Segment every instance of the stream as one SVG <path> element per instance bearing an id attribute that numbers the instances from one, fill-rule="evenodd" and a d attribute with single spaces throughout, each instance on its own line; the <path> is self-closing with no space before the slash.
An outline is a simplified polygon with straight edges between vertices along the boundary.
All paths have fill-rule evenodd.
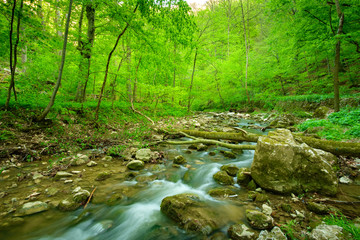
<path id="1" fill-rule="evenodd" d="M 56 210 L 50 210 L 44 213 L 26 217 L 26 222 L 19 227 L 15 227 L 5 234 L 6 238 L 1 239 L 61 240 L 70 239 L 82 240 L 89 239 L 93 240 L 108 239 L 130 240 L 141 239 L 201 239 L 201 236 L 186 232 L 180 228 L 170 219 L 160 212 L 161 201 L 166 197 L 182 193 L 195 193 L 211 208 L 226 222 L 222 230 L 225 234 L 228 227 L 234 223 L 245 219 L 245 206 L 238 202 L 227 200 L 217 200 L 206 193 L 211 189 L 221 186 L 213 180 L 213 176 L 224 164 L 233 164 L 239 167 L 250 167 L 254 154 L 254 150 L 246 150 L 241 154 L 237 154 L 235 159 L 225 158 L 219 151 L 224 150 L 230 150 L 222 147 L 211 146 L 205 151 L 192 150 L 189 154 L 188 145 L 179 145 L 177 146 L 161 146 L 159 150 L 165 152 L 165 163 L 141 170 L 139 175 L 149 179 L 156 179 L 145 182 L 138 182 L 134 180 L 119 182 L 113 181 L 100 187 L 112 189 L 124 187 L 139 188 L 133 196 L 122 200 L 119 204 L 112 206 L 104 204 L 90 204 L 85 210 L 81 208 L 73 212 L 60 212 Z M 173 167 L 171 159 L 178 155 L 183 155 L 187 161 L 187 166 Z M 235 184 L 235 190 L 238 195 L 246 193 L 239 185 Z M 243 121 L 239 123 L 239 127 L 243 127 L 249 124 L 249 121 Z M 215 152 L 215 156 L 210 156 L 208 152 Z M 257 133 L 262 133 L 258 130 L 253 130 Z M 242 144 L 255 144 L 245 142 Z M 190 140 L 184 138 L 180 140 Z"/>

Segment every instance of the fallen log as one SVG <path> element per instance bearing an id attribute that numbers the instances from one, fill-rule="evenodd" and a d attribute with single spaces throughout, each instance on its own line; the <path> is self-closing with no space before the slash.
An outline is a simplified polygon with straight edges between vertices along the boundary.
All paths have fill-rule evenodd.
<path id="1" fill-rule="evenodd" d="M 162 143 L 174 145 L 180 145 L 193 144 L 200 143 L 214 145 L 225 147 L 231 149 L 251 150 L 255 150 L 256 146 L 257 145 L 239 145 L 226 143 L 214 140 L 204 139 L 194 139 L 196 140 L 188 141 L 165 141 L 160 143 Z"/>
<path id="2" fill-rule="evenodd" d="M 349 156 L 360 157 L 360 143 L 354 143 L 334 141 L 318 139 L 299 135 L 293 135 L 297 141 L 306 143 L 308 145 L 313 148 L 320 149 L 338 156 L 341 155 L 345 156 Z M 183 130 L 179 131 L 188 135 L 208 139 L 213 139 L 220 140 L 218 139 L 237 141 L 257 142 L 258 138 L 262 135 L 250 133 L 243 131 L 239 133 L 219 132 L 210 132 L 191 130 Z"/>

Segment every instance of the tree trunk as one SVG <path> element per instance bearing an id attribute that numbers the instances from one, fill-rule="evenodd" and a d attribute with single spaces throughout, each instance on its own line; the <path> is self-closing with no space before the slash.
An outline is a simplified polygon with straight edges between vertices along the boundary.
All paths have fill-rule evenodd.
<path id="1" fill-rule="evenodd" d="M 245 89 L 248 103 L 250 103 L 250 99 L 248 89 L 248 72 L 249 54 L 248 40 L 247 33 L 247 29 L 245 20 L 245 16 L 244 11 L 243 4 L 242 0 L 240 0 L 241 5 L 242 17 L 243 27 L 244 35 L 246 55 L 246 60 L 245 77 Z"/>
<path id="2" fill-rule="evenodd" d="M 188 102 L 187 111 L 190 112 L 191 102 L 191 94 L 193 86 L 194 75 L 195 71 L 197 56 L 198 52 L 198 48 L 196 47 L 195 51 L 195 55 L 193 64 L 193 68 L 192 72 L 191 81 L 190 85 L 189 90 Z"/>
<path id="3" fill-rule="evenodd" d="M 128 66 L 128 75 L 129 73 L 128 78 L 127 85 L 128 101 L 131 102 L 132 102 L 132 89 L 131 84 L 132 86 L 131 75 L 131 50 L 130 46 L 127 46 L 127 59 L 128 63 L 127 68 Z"/>
<path id="4" fill-rule="evenodd" d="M 176 84 L 176 43 L 174 43 L 174 62 L 173 77 L 173 88 L 175 88 Z M 172 96 L 172 103 L 174 103 L 174 96 Z"/>
<path id="5" fill-rule="evenodd" d="M 109 54 L 108 57 L 107 64 L 106 66 L 104 79 L 100 94 L 99 99 L 95 112 L 95 121 L 97 121 L 98 120 L 99 112 L 100 107 L 106 83 L 109 67 L 112 55 L 116 49 L 120 39 L 126 31 L 129 26 L 129 23 L 126 23 L 126 25 L 122 32 L 118 35 L 116 42 L 113 48 Z M 138 7 L 138 4 L 137 4 L 133 12 L 134 13 L 135 13 Z"/>
<path id="6" fill-rule="evenodd" d="M 68 15 L 67 16 L 65 30 L 64 41 L 62 51 L 62 57 L 60 66 L 59 71 L 57 82 L 55 86 L 55 88 L 53 92 L 49 103 L 43 112 L 37 119 L 39 121 L 43 121 L 49 112 L 55 101 L 56 95 L 61 83 L 62 75 L 63 70 L 65 61 L 66 53 L 67 42 L 69 29 L 70 22 L 71 12 L 73 1 L 74 0 L 70 0 L 69 3 Z"/>
<path id="7" fill-rule="evenodd" d="M 82 84 L 83 78 L 85 77 L 83 65 L 84 65 L 84 57 L 83 59 L 84 51 L 84 44 L 82 40 L 82 28 L 84 12 L 84 5 L 82 5 L 80 15 L 78 29 L 78 44 L 77 49 L 79 50 L 82 57 L 80 60 L 79 65 L 79 72 L 77 89 L 75 97 L 75 101 L 80 102 L 82 98 L 82 95 L 81 97 L 83 87 Z"/>
<path id="8" fill-rule="evenodd" d="M 335 48 L 335 59 L 334 78 L 334 109 L 337 113 L 340 109 L 340 101 L 339 84 L 339 80 L 340 60 L 341 41 L 342 40 L 338 39 Z M 344 16 L 340 8 L 340 5 L 338 0 L 335 0 L 336 8 L 339 20 L 339 24 L 337 34 L 338 38 L 343 32 Z"/>
<path id="9" fill-rule="evenodd" d="M 136 98 L 137 84 L 137 75 L 139 67 L 141 62 L 142 57 L 141 55 L 138 63 L 136 67 L 135 77 L 134 80 L 133 87 L 132 102 L 136 102 Z"/>
<path id="10" fill-rule="evenodd" d="M 17 37 L 14 47 L 13 44 L 13 25 L 14 21 L 16 4 L 16 0 L 14 0 L 12 11 L 10 26 L 9 38 L 10 44 L 10 64 L 11 78 L 8 90 L 8 93 L 5 105 L 5 110 L 8 110 L 9 104 L 11 97 L 11 91 L 13 90 L 15 101 L 17 101 L 17 96 L 15 86 L 15 76 L 17 61 L 17 48 L 19 43 L 20 37 L 20 29 L 21 17 L 23 6 L 23 0 L 21 0 L 20 9 L 18 12 L 17 20 Z"/>

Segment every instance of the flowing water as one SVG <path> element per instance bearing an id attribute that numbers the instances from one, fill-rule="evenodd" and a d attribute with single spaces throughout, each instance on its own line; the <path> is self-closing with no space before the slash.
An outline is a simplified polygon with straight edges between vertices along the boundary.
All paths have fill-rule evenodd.
<path id="1" fill-rule="evenodd" d="M 206 151 L 202 152 L 194 151 L 186 154 L 187 145 L 180 146 L 167 146 L 162 149 L 165 153 L 165 164 L 141 171 L 141 175 L 150 177 L 155 174 L 157 179 L 146 183 L 139 183 L 135 180 L 109 184 L 111 188 L 117 187 L 140 188 L 133 196 L 121 201 L 118 205 L 110 206 L 103 204 L 90 204 L 88 208 L 69 213 L 61 213 L 54 210 L 28 217 L 26 224 L 12 230 L 6 239 L 11 239 L 72 240 L 80 240 L 91 239 L 96 240 L 111 239 L 128 240 L 145 239 L 196 239 L 200 236 L 188 233 L 181 229 L 170 219 L 160 212 L 161 201 L 166 197 L 182 193 L 196 193 L 211 208 L 226 222 L 222 231 L 226 231 L 229 225 L 244 218 L 244 207 L 237 202 L 216 200 L 207 194 L 210 189 L 221 186 L 213 180 L 213 175 L 225 164 L 233 164 L 239 167 L 249 167 L 253 159 L 254 151 L 246 150 L 235 159 L 224 158 L 218 151 L 228 149 L 212 146 Z M 184 155 L 188 163 L 188 167 L 173 168 L 171 159 L 178 155 Z M 235 185 L 237 193 L 245 192 L 240 186 Z M 214 151 L 216 155 L 210 156 L 209 151 Z M 249 123 L 245 122 L 242 126 Z"/>

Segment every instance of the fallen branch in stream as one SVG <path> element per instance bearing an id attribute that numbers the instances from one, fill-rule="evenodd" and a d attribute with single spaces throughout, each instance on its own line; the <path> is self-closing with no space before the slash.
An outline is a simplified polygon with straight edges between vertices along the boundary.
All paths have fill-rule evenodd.
<path id="1" fill-rule="evenodd" d="M 92 191 L 84 207 L 84 210 L 86 208 L 92 197 L 96 189 L 96 186 Z"/>
<path id="2" fill-rule="evenodd" d="M 311 201 L 324 203 L 339 204 L 360 204 L 360 201 L 343 201 L 339 200 L 325 199 L 315 199 Z"/>

